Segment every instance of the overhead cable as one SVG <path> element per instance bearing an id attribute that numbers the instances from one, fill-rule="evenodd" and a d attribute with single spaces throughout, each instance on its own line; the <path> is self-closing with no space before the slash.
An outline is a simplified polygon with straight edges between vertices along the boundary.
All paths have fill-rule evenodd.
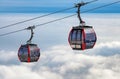
<path id="1" fill-rule="evenodd" d="M 74 15 L 71 15 L 61 18 L 50 21 L 40 24 L 36 25 L 33 26 L 37 27 L 42 26 L 47 24 L 55 22 L 63 19 L 71 17 L 76 15 L 77 14 L 72 14 Z M 23 28 L 25 29 L 22 29 L 10 32 L 2 34 L 0 34 L 0 38 L 2 36 L 4 36 L 15 33 L 22 31 L 27 30 L 27 28 Z"/>
<path id="2" fill-rule="evenodd" d="M 40 18 L 44 17 L 58 13 L 63 12 L 74 8 L 76 7 L 72 7 L 65 9 L 54 12 L 50 13 L 40 16 L 29 19 L 22 21 L 11 24 L 4 26 L 0 27 L 0 29 L 2 29 L 15 26 L 16 25 L 24 23 L 30 21 Z"/>
<path id="3" fill-rule="evenodd" d="M 84 13 L 96 10 L 97 9 L 99 9 L 105 7 L 110 6 L 114 4 L 119 3 L 120 1 L 116 1 L 116 2 L 111 3 L 101 6 L 90 9 L 82 12 L 80 13 Z"/>
<path id="4" fill-rule="evenodd" d="M 27 29 L 21 29 L 19 30 L 18 30 L 6 33 L 2 34 L 0 34 L 0 36 L 4 36 L 15 33 L 20 32 L 25 30 Z"/>
<path id="5" fill-rule="evenodd" d="M 61 18 L 50 21 L 40 24 L 34 26 L 36 27 L 43 26 L 44 25 L 52 23 L 63 19 L 71 17 L 76 15 L 77 14 L 72 14 L 74 15 L 71 15 Z M 120 2 L 120 1 L 116 1 L 116 2 L 111 3 L 101 6 L 91 9 L 81 12 L 82 13 L 90 12 L 91 11 L 101 8 L 109 6 Z M 28 28 L 23 28 L 25 29 L 22 29 L 10 32 L 2 34 L 0 34 L 0 36 L 4 36 L 7 35 L 19 32 L 27 29 Z"/>
<path id="6" fill-rule="evenodd" d="M 22 21 L 11 24 L 4 26 L 0 27 L 0 29 L 4 29 L 10 27 L 12 27 L 16 25 L 24 23 L 30 21 L 44 17 L 58 13 L 63 12 L 69 10 L 70 10 L 76 7 L 75 5 L 74 7 L 72 7 L 61 10 L 50 13 L 40 16 L 29 19 Z M 86 2 L 86 4 L 88 4 L 99 0 L 92 0 L 94 1 Z"/>

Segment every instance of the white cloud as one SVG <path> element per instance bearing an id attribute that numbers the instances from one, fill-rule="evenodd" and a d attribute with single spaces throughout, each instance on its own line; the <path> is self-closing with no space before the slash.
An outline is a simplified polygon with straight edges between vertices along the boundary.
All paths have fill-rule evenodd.
<path id="1" fill-rule="evenodd" d="M 101 45 L 97 45 L 99 46 L 95 48 L 95 49 L 83 52 L 79 52 L 75 54 L 75 52 L 74 52 L 66 46 L 67 47 L 63 46 L 54 47 L 54 50 L 52 47 L 51 51 L 47 51 L 43 54 L 48 55 L 46 60 L 44 58 L 44 61 L 48 61 L 50 62 L 46 64 L 43 64 L 46 66 L 47 64 L 52 71 L 62 75 L 64 79 L 68 78 L 72 79 L 76 78 L 74 79 L 81 79 L 79 78 L 86 79 L 91 79 L 95 78 L 100 79 L 98 78 L 105 79 L 109 78 L 112 79 L 119 79 L 120 75 L 119 77 L 120 72 L 119 65 L 120 67 L 119 61 L 120 63 L 120 55 L 119 53 L 115 53 L 115 54 L 111 56 L 112 55 L 108 56 L 103 56 L 99 53 L 96 57 L 96 55 L 89 55 L 85 53 L 89 53 L 87 52 L 92 53 L 93 53 L 97 51 L 98 50 L 102 52 L 102 51 L 100 50 L 106 50 L 104 48 L 104 46 L 106 46 L 105 44 L 102 48 L 102 49 L 101 48 Z M 113 47 L 108 45 L 108 47 L 112 47 L 110 49 L 106 51 L 106 52 L 110 50 L 113 50 L 113 52 L 116 52 L 116 50 L 114 50 L 114 47 L 115 46 L 116 48 L 116 42 L 112 42 L 114 43 L 110 43 L 110 45 L 113 44 L 115 45 Z M 109 43 L 105 43 L 107 44 Z M 118 42 L 119 45 L 118 46 L 120 45 Z M 110 52 L 109 54 L 111 54 Z M 60 50 L 62 51 L 59 51 Z"/>
<path id="2" fill-rule="evenodd" d="M 90 68 L 89 73 L 90 74 L 88 74 L 86 79 L 91 79 L 95 78 L 100 79 L 119 79 L 120 75 L 120 67 L 119 69 L 120 65 L 119 63 L 120 61 L 120 55 L 113 55 L 115 56 L 107 57 L 102 61 L 100 61 L 96 64 L 92 66 L 94 67 Z"/>
<path id="3" fill-rule="evenodd" d="M 95 51 L 93 54 L 105 56 L 111 56 L 116 54 L 120 54 L 120 48 L 119 50 L 120 46 L 120 42 L 118 41 L 114 41 L 112 42 L 108 42 L 104 43 L 106 42 L 98 44 L 95 48 L 95 49 L 92 50 Z"/>
<path id="4" fill-rule="evenodd" d="M 48 54 L 49 52 L 52 56 L 53 55 L 57 53 L 59 55 L 54 56 L 50 59 L 51 61 L 49 62 L 53 63 L 54 66 L 51 68 L 56 71 L 58 71 L 63 77 L 64 75 L 64 79 L 68 78 L 72 79 L 76 78 L 74 79 L 81 79 L 79 78 L 88 79 L 92 79 L 94 78 L 99 79 L 108 79 L 106 78 L 115 79 L 119 79 L 120 72 L 119 65 L 120 67 L 119 61 L 120 63 L 120 58 L 119 60 L 120 55 L 119 53 L 115 53 L 113 56 L 101 56 L 100 52 L 98 55 L 88 55 L 83 53 L 86 53 L 86 51 L 85 52 L 83 51 L 81 55 L 81 52 L 80 52 L 76 54 L 68 48 L 67 50 L 65 46 L 58 48 L 64 50 L 64 54 L 59 51 L 57 51 L 58 49 L 51 52 L 49 50 Z M 117 51 L 113 49 L 115 48 L 114 47 L 119 47 L 120 47 L 120 45 L 117 46 L 115 41 L 114 43 L 109 43 L 114 45 L 112 46 L 108 45 L 109 48 L 109 46 L 112 47 L 108 50 L 104 49 L 102 49 L 107 51 L 105 52 L 112 50 L 115 52 Z M 100 46 L 99 45 L 96 50 L 96 48 L 92 50 L 87 51 L 87 52 L 91 53 L 93 52 L 97 53 L 96 51 L 98 50 L 102 52 L 101 49 L 102 46 Z M 107 45 L 107 43 L 106 43 L 103 47 Z M 119 43 L 118 41 L 117 45 L 118 43 Z M 110 52 L 109 54 L 111 54 Z M 48 56 L 50 56 L 49 54 Z M 99 47 L 99 50 L 98 48 Z"/>
<path id="5" fill-rule="evenodd" d="M 9 65 L 18 64 L 18 60 L 19 61 L 17 57 L 17 52 L 11 51 L 6 51 L 2 50 L 4 51 L 0 51 L 0 65 L 4 64 L 5 65 Z"/>
<path id="6" fill-rule="evenodd" d="M 79 78 L 86 79 L 94 79 L 92 78 L 101 79 L 108 79 L 106 78 L 113 79 L 119 79 L 120 75 L 120 54 L 115 52 L 120 52 L 115 50 L 119 47 L 120 47 L 120 42 L 109 42 L 111 43 L 106 43 L 97 45 L 96 47 L 90 50 L 78 52 L 77 51 L 73 51 L 70 47 L 64 45 L 56 46 L 53 47 L 45 51 L 41 52 L 41 56 L 39 61 L 35 63 L 31 63 L 25 64 L 27 63 L 21 63 L 18 61 L 16 62 L 20 63 L 17 65 L 13 64 L 14 65 L 1 64 L 0 67 L 0 79 L 22 79 L 20 78 L 25 79 L 27 78 L 32 79 L 39 79 L 37 78 L 44 79 L 49 79 L 47 78 L 54 79 L 81 79 Z M 111 51 L 115 53 L 114 55 L 105 56 L 101 55 L 102 52 L 103 50 L 107 52 L 107 51 Z M 9 62 L 16 60 L 15 53 L 9 53 L 8 55 L 9 55 L 8 59 L 12 61 Z M 0 57 L 1 59 L 1 61 L 8 62 L 5 58 L 5 60 Z M 5 57 L 6 55 L 7 54 L 2 53 L 2 56 Z M 110 48 L 107 50 L 104 47 Z M 97 55 L 93 53 L 96 53 L 98 52 L 98 54 Z M 89 54 L 87 53 L 92 53 L 94 54 Z M 100 51 L 101 51 L 101 53 L 99 53 Z M 2 52 L 4 51 L 0 51 Z M 109 54 L 111 54 L 110 52 Z"/>

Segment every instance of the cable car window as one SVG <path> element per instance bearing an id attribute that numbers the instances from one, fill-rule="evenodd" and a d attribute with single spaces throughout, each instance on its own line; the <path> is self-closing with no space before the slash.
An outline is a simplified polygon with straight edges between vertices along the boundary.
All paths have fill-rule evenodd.
<path id="1" fill-rule="evenodd" d="M 77 30 L 73 30 L 71 36 L 71 43 L 75 44 L 76 42 Z"/>
<path id="2" fill-rule="evenodd" d="M 28 58 L 28 50 L 26 44 L 25 46 L 21 46 L 19 52 L 19 57 L 21 61 L 23 61 L 27 62 Z"/>
<path id="3" fill-rule="evenodd" d="M 96 40 L 96 38 L 95 33 L 92 28 L 88 28 L 86 29 L 85 30 L 85 34 L 86 32 L 85 38 L 85 42 L 91 42 Z"/>
<path id="4" fill-rule="evenodd" d="M 81 44 L 82 37 L 82 33 L 81 30 L 78 30 L 77 33 L 77 41 L 76 39 L 77 44 Z"/>
<path id="5" fill-rule="evenodd" d="M 72 41 L 75 41 L 76 39 L 77 30 L 74 30 L 72 36 Z"/>
<path id="6" fill-rule="evenodd" d="M 30 51 L 31 51 L 30 56 L 31 62 L 36 61 L 38 60 L 40 55 L 39 48 L 38 49 L 37 45 L 33 45 L 29 47 L 31 48 Z"/>
<path id="7" fill-rule="evenodd" d="M 85 30 L 86 34 L 85 37 L 86 49 L 91 48 L 93 47 L 96 41 L 96 38 L 94 30 L 92 28 L 88 28 L 86 29 Z"/>

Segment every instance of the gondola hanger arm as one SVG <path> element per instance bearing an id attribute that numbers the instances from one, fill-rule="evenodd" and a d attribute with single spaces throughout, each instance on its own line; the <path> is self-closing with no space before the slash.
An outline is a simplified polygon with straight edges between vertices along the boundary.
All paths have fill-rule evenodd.
<path id="1" fill-rule="evenodd" d="M 31 35 L 28 41 L 27 40 L 27 44 L 31 44 L 31 41 L 33 37 L 34 31 L 33 33 L 33 29 L 35 29 L 35 28 L 34 24 L 33 26 L 30 26 L 26 28 L 26 30 L 30 30 L 31 31 Z"/>
<path id="2" fill-rule="evenodd" d="M 78 13 L 78 18 L 80 22 L 80 24 L 85 25 L 85 23 L 82 19 L 80 15 L 80 10 L 81 6 L 88 5 L 86 4 L 92 3 L 96 1 L 99 1 L 97 0 L 92 0 L 94 1 L 86 2 L 81 2 L 75 5 L 76 8 L 78 8 L 77 15 Z"/>

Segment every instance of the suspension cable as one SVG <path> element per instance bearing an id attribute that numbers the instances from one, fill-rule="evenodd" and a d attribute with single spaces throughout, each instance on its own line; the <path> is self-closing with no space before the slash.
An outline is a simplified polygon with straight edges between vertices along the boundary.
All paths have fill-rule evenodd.
<path id="1" fill-rule="evenodd" d="M 30 21 L 40 18 L 44 17 L 58 13 L 63 12 L 74 8 L 76 7 L 72 7 L 68 8 L 54 12 L 50 13 L 40 16 L 36 17 L 26 20 L 15 23 L 4 26 L 0 27 L 0 29 L 2 29 L 15 26 L 16 25 L 24 23 Z"/>
<path id="2" fill-rule="evenodd" d="M 36 17 L 26 20 L 15 23 L 4 26 L 0 27 L 0 29 L 2 29 L 15 26 L 16 25 L 24 23 L 30 21 L 44 17 L 58 13 L 63 12 L 69 10 L 70 10 L 76 7 L 75 5 L 74 7 L 72 7 L 61 10 L 50 13 L 40 16 Z M 92 0 L 94 1 L 86 2 L 86 4 L 88 4 L 99 0 Z"/>
<path id="3" fill-rule="evenodd" d="M 72 14 L 74 15 L 71 15 L 61 18 L 47 22 L 40 24 L 34 26 L 36 27 L 43 26 L 44 25 L 58 21 L 63 19 L 71 17 L 76 15 L 77 14 Z M 101 8 L 109 6 L 120 2 L 120 1 L 116 1 L 116 2 L 111 3 L 101 6 L 88 10 L 81 12 L 82 13 L 90 12 L 91 11 Z M 26 30 L 28 28 L 23 28 L 25 29 L 22 29 L 10 32 L 2 34 L 0 34 L 0 37 L 3 36 L 15 33 Z"/>
<path id="4" fill-rule="evenodd" d="M 2 34 L 0 34 L 0 38 L 2 36 L 4 36 L 15 33 L 20 32 L 26 30 L 26 28 L 24 29 L 22 29 L 10 32 Z"/>
<path id="5" fill-rule="evenodd" d="M 68 16 L 54 20 L 43 23 L 42 24 L 34 25 L 36 27 L 42 26 L 47 24 L 55 22 L 63 19 L 71 17 L 77 15 L 75 14 Z M 15 33 L 22 31 L 27 30 L 27 28 L 23 28 L 25 29 L 22 29 L 10 32 L 2 34 L 0 34 L 0 38 L 2 36 L 4 36 Z"/>
<path id="6" fill-rule="evenodd" d="M 37 27 L 45 25 L 51 23 L 61 20 L 67 18 L 77 15 L 78 14 L 74 14 L 69 16 L 68 16 L 54 20 L 46 22 L 41 24 L 35 25 Z M 111 3 L 101 6 L 88 10 L 80 12 L 82 13 L 84 13 L 88 12 L 101 8 L 109 6 L 120 2 L 120 1 L 116 1 L 116 2 Z M 94 0 L 96 1 L 98 0 Z M 92 0 L 91 2 L 93 2 Z M 76 7 L 76 6 L 75 5 L 75 7 Z"/>
<path id="7" fill-rule="evenodd" d="M 38 27 L 51 23 L 61 20 L 71 17 L 76 15 L 77 14 L 72 14 L 74 15 L 71 15 L 61 18 L 50 21 L 40 24 L 34 26 Z"/>
<path id="8" fill-rule="evenodd" d="M 116 1 L 116 2 L 111 3 L 101 6 L 90 9 L 82 12 L 83 13 L 84 13 L 96 10 L 97 9 L 98 9 L 109 6 L 120 2 L 120 1 Z"/>

